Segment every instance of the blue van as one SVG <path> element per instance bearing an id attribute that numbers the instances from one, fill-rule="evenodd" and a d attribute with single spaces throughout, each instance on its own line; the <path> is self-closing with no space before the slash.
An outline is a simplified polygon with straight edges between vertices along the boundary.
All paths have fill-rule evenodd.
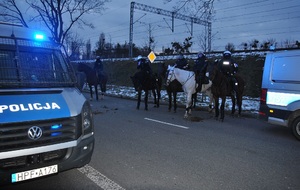
<path id="1" fill-rule="evenodd" d="M 263 72 L 262 84 L 262 88 L 260 102 L 260 106 L 259 117 L 266 120 L 270 123 L 284 126 L 290 128 L 297 139 L 300 140 L 300 76 L 299 72 L 300 68 L 300 50 L 275 51 L 268 53 L 266 57 Z"/>
<path id="2" fill-rule="evenodd" d="M 81 167 L 90 162 L 94 147 L 94 127 L 92 110 L 89 103 L 85 98 L 77 86 L 76 74 L 70 64 L 66 61 L 59 45 L 54 43 L 41 32 L 33 30 L 17 25 L 4 23 L 0 23 L 0 184 L 15 183 L 62 172 L 69 169 Z"/>

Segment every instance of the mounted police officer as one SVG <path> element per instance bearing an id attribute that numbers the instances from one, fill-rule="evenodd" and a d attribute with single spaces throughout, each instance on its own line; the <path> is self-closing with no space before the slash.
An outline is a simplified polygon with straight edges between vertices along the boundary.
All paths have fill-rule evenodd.
<path id="1" fill-rule="evenodd" d="M 102 74 L 103 70 L 103 63 L 100 58 L 100 56 L 98 56 L 97 55 L 96 60 L 94 64 L 94 69 L 96 70 L 97 74 L 98 77 L 101 78 L 101 76 L 103 73 Z"/>
<path id="2" fill-rule="evenodd" d="M 138 71 L 142 74 L 143 78 L 142 77 L 143 82 L 151 82 L 155 81 L 155 78 L 153 74 L 152 69 L 150 65 L 150 62 L 145 59 L 147 58 L 145 58 L 140 55 L 136 58 L 137 64 L 137 69 L 141 71 Z M 140 74 L 139 76 L 141 76 Z"/>
<path id="3" fill-rule="evenodd" d="M 187 61 L 183 55 L 181 54 L 178 55 L 175 65 L 175 69 L 176 68 L 187 70 L 189 69 L 189 66 Z"/>
<path id="4" fill-rule="evenodd" d="M 201 91 L 202 84 L 208 84 L 209 82 L 207 75 L 206 77 L 207 67 L 209 63 L 206 56 L 203 52 L 199 52 L 197 55 L 197 58 L 195 62 L 193 70 L 195 74 L 196 78 L 196 83 L 198 84 L 197 91 Z"/>
<path id="5" fill-rule="evenodd" d="M 229 51 L 224 51 L 223 53 L 223 57 L 219 63 L 219 68 L 221 72 L 227 76 L 229 82 L 232 87 L 233 91 L 237 92 L 237 87 L 238 83 L 235 77 L 236 72 L 237 74 L 238 68 L 238 64 L 233 60 L 231 56 L 231 52 Z"/>
<path id="6" fill-rule="evenodd" d="M 147 58 L 144 58 L 140 55 L 139 55 L 136 60 L 137 62 L 137 69 L 150 75 L 151 77 L 152 73 L 152 70 L 150 66 L 150 63 L 145 59 Z"/>

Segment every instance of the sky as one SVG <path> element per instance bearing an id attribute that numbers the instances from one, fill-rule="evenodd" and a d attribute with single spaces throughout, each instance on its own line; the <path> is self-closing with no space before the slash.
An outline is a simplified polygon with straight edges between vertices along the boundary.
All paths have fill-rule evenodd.
<path id="1" fill-rule="evenodd" d="M 241 43 L 248 43 L 255 39 L 261 42 L 266 41 L 271 39 L 275 39 L 279 46 L 283 41 L 293 41 L 300 40 L 300 0 L 215 0 L 214 5 L 214 13 L 212 21 L 212 50 L 217 51 L 221 51 L 225 49 L 225 45 L 229 43 L 233 43 L 237 49 L 242 49 Z M 134 23 L 133 28 L 133 42 L 138 46 L 142 46 L 147 45 L 150 31 L 155 41 L 155 52 L 161 52 L 163 47 L 166 48 L 171 47 L 171 42 L 176 41 L 182 43 L 186 37 L 191 36 L 191 25 L 189 22 L 175 19 L 175 29 L 173 33 L 170 28 L 171 24 L 171 18 L 135 9 L 133 19 Z M 106 42 L 123 44 L 129 41 L 130 5 L 131 1 L 127 0 L 113 0 L 105 5 L 106 9 L 102 15 L 88 15 L 85 17 L 95 25 L 95 29 L 75 30 L 79 34 L 85 34 L 81 37 L 85 40 L 91 40 L 93 48 L 99 39 L 100 33 L 104 32 Z M 202 51 L 201 44 L 199 40 L 204 33 L 204 25 L 193 24 L 193 45 L 191 49 L 192 52 Z M 145 0 L 136 0 L 135 2 L 158 8 L 165 10 L 172 11 L 174 4 L 179 0 L 174 0 L 166 5 L 163 0 L 157 0 L 153 1 Z M 188 13 L 180 13 L 188 16 Z"/>

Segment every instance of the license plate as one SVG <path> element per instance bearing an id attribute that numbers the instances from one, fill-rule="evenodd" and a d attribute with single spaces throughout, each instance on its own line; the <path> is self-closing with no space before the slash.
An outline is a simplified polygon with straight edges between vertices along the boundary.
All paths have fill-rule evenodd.
<path id="1" fill-rule="evenodd" d="M 30 170 L 13 174 L 12 174 L 11 178 L 12 176 L 11 182 L 13 183 L 22 181 L 27 180 L 28 180 L 40 177 L 53 174 L 58 173 L 58 166 L 56 165 L 51 165 L 53 166 L 49 166 L 41 168 Z"/>

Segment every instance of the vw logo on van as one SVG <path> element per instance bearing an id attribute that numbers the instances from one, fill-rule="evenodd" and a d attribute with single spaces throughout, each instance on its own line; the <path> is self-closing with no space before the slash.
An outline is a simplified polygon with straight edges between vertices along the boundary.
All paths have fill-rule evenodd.
<path id="1" fill-rule="evenodd" d="M 33 127 L 29 128 L 28 133 L 28 137 L 33 140 L 35 140 L 39 139 L 42 135 L 42 129 L 40 127 L 36 126 L 31 126 Z"/>

